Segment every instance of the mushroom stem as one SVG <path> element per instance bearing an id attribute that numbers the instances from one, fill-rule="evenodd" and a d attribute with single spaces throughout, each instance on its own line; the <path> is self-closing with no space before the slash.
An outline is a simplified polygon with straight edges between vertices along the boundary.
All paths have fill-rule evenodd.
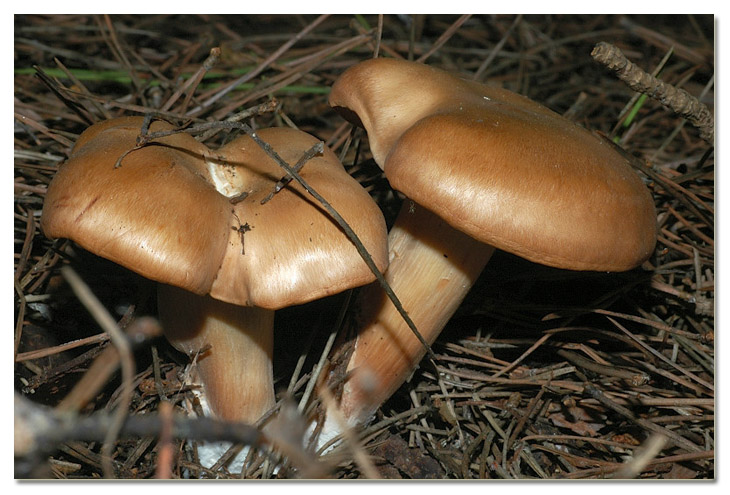
<path id="1" fill-rule="evenodd" d="M 436 215 L 407 199 L 389 235 L 390 264 L 385 274 L 386 279 L 423 336 L 429 344 L 433 343 L 460 304 L 491 257 L 494 248 L 478 241 L 450 226 Z M 371 284 L 361 291 L 357 305 L 360 329 L 347 371 L 356 370 L 344 387 L 341 404 L 342 411 L 350 421 L 365 422 L 384 401 L 398 389 L 425 354 L 425 350 L 378 284 Z"/>
<path id="2" fill-rule="evenodd" d="M 274 311 L 255 307 L 244 307 L 219 301 L 208 296 L 200 296 L 175 287 L 160 284 L 158 290 L 158 309 L 166 337 L 179 350 L 187 354 L 195 361 L 205 397 L 215 417 L 230 421 L 254 423 L 275 404 L 272 363 Z"/>

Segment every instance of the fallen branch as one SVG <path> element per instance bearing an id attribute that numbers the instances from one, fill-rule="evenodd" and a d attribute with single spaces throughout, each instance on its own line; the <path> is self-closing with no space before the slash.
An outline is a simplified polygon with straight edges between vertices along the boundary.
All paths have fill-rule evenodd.
<path id="1" fill-rule="evenodd" d="M 675 87 L 660 80 L 641 69 L 633 63 L 614 45 L 604 42 L 598 42 L 590 55 L 596 60 L 615 72 L 618 78 L 633 90 L 655 99 L 674 112 L 685 118 L 700 131 L 701 138 L 713 146 L 714 143 L 714 118 L 709 109 L 696 98 L 684 90 Z"/>
<path id="2" fill-rule="evenodd" d="M 70 441 L 88 441 L 99 442 L 103 441 L 117 420 L 116 414 L 98 413 L 87 416 L 80 416 L 74 413 L 63 413 L 34 403 L 16 393 L 14 399 L 14 453 L 16 461 L 16 477 L 25 477 L 41 462 L 64 443 Z M 173 414 L 164 419 L 155 414 L 127 416 L 119 428 L 118 437 L 136 437 L 159 436 L 164 426 L 170 429 L 170 437 L 210 441 L 227 441 L 252 446 L 262 445 L 267 442 L 259 430 L 253 426 L 241 423 L 231 423 L 203 417 L 193 418 L 178 414 Z"/>

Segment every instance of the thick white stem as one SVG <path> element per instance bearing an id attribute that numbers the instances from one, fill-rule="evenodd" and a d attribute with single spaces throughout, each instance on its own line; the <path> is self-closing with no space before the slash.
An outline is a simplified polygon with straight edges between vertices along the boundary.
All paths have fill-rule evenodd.
<path id="1" fill-rule="evenodd" d="M 167 338 L 174 346 L 194 359 L 207 401 L 216 417 L 227 420 L 254 423 L 275 404 L 272 366 L 273 344 L 273 325 L 274 311 L 252 307 L 243 307 L 219 301 L 206 296 L 199 296 L 171 286 L 160 285 L 158 291 L 158 302 L 160 318 Z"/>
<path id="2" fill-rule="evenodd" d="M 407 201 L 389 235 L 390 264 L 385 274 L 386 279 L 426 341 L 433 343 L 462 301 L 492 255 L 494 248 L 479 242 L 450 226 L 438 217 L 419 205 Z M 354 352 L 347 370 L 357 370 L 344 387 L 341 407 L 347 417 L 356 421 L 365 421 L 406 379 L 425 354 L 425 350 L 378 284 L 371 284 L 361 292 L 357 308 L 361 320 Z"/>

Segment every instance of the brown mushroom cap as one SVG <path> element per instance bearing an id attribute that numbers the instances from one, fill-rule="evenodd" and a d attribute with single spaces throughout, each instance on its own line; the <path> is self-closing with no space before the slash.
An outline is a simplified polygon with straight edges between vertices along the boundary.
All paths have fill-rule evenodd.
<path id="1" fill-rule="evenodd" d="M 244 135 L 225 145 L 217 153 L 237 175 L 248 195 L 234 206 L 234 229 L 249 223 L 250 230 L 243 235 L 231 229 L 228 249 L 218 276 L 211 290 L 211 296 L 228 301 L 245 301 L 249 304 L 272 309 L 316 299 L 369 283 L 375 278 L 349 239 L 318 202 L 293 180 L 270 201 L 261 206 L 261 200 L 271 193 L 276 183 L 285 173 L 249 136 Z M 323 155 L 307 161 L 300 173 L 348 222 L 359 237 L 379 268 L 387 267 L 387 230 L 380 210 L 360 184 L 348 175 L 334 153 L 325 147 Z M 305 151 L 317 143 L 317 139 L 303 132 L 287 128 L 270 128 L 256 132 L 288 163 L 293 166 Z"/>
<path id="2" fill-rule="evenodd" d="M 183 132 L 160 140 L 125 155 L 120 168 L 113 168 L 119 157 L 134 147 L 143 119 L 132 117 L 103 122 L 88 129 L 80 137 L 69 160 L 61 166 L 48 190 L 40 223 L 46 236 L 70 238 L 86 249 L 133 270 L 150 279 L 240 305 L 252 305 L 273 309 L 305 302 L 373 281 L 374 277 L 349 239 L 312 198 L 293 182 L 264 205 L 259 204 L 285 173 L 247 135 L 238 138 L 215 153 Z M 360 185 L 349 176 L 332 152 L 326 148 L 323 156 L 311 159 L 299 173 L 346 218 L 382 270 L 387 264 L 386 227 L 380 211 Z M 291 129 L 260 130 L 258 134 L 292 165 L 317 139 Z M 248 193 L 247 197 L 237 203 L 215 189 L 210 171 L 211 166 L 226 166 L 231 176 L 241 179 L 232 195 Z M 152 132 L 173 127 L 159 121 L 150 126 Z"/>
<path id="3" fill-rule="evenodd" d="M 89 251 L 133 270 L 147 278 L 177 286 L 198 294 L 206 293 L 215 279 L 229 234 L 230 204 L 200 175 L 206 173 L 202 158 L 207 149 L 189 135 L 182 133 L 158 140 L 158 143 L 126 154 L 120 168 L 114 168 L 117 159 L 134 147 L 143 118 L 129 117 L 100 122 L 82 133 L 72 151 L 70 159 L 61 165 L 47 190 L 40 227 L 49 238 L 70 238 Z M 169 124 L 160 121 L 153 123 L 151 131 L 174 128 Z"/>
<path id="4" fill-rule="evenodd" d="M 656 242 L 656 218 L 652 196 L 624 158 L 607 142 L 531 100 L 505 90 L 467 81 L 419 63 L 377 58 L 348 69 L 334 85 L 329 102 L 346 117 L 366 128 L 374 158 L 383 168 L 392 186 L 473 238 L 536 262 L 565 269 L 612 271 L 631 269 L 649 257 Z"/>

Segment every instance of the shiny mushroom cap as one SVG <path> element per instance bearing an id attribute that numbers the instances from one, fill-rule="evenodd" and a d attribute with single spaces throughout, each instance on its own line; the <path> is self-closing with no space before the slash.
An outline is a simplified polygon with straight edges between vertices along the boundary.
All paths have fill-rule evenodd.
<path id="1" fill-rule="evenodd" d="M 282 304 L 286 306 L 316 299 L 376 280 L 350 240 L 319 203 L 293 180 L 271 200 L 262 205 L 261 200 L 268 196 L 285 173 L 249 136 L 244 135 L 227 144 L 217 152 L 218 157 L 240 180 L 240 191 L 247 196 L 234 205 L 233 223 L 226 253 L 218 276 L 211 290 L 211 296 L 230 301 L 247 300 L 249 304 L 272 309 Z M 373 258 L 379 269 L 384 270 L 387 265 L 387 229 L 381 211 L 361 185 L 346 172 L 334 153 L 325 146 L 323 155 L 307 161 L 299 174 L 332 205 L 351 226 Z M 265 141 L 289 164 L 294 165 L 302 154 L 318 142 L 316 138 L 297 130 L 286 128 L 274 128 L 257 131 L 258 136 Z M 239 228 L 247 224 L 251 230 L 242 235 Z"/>
<path id="2" fill-rule="evenodd" d="M 275 309 L 305 302 L 367 283 L 375 279 L 351 242 L 317 202 L 293 181 L 270 201 L 262 205 L 260 200 L 272 191 L 285 172 L 247 136 L 239 137 L 217 151 L 210 150 L 185 133 L 176 133 L 132 152 L 142 124 L 142 117 L 126 117 L 103 122 L 87 129 L 79 138 L 68 161 L 60 167 L 47 192 L 40 226 L 49 238 L 69 238 L 91 252 L 111 260 L 153 280 L 235 304 Z M 351 225 L 381 270 L 387 265 L 386 227 L 381 213 L 367 193 L 345 170 L 331 151 L 325 148 L 324 153 L 308 161 L 299 173 L 334 206 Z M 275 128 L 257 132 L 291 165 L 318 140 L 298 130 Z M 149 132 L 174 128 L 166 122 L 154 121 Z M 234 179 L 234 185 L 221 186 L 221 177 Z M 118 169 L 113 166 L 126 153 Z"/>
<path id="3" fill-rule="evenodd" d="M 383 169 L 392 186 L 475 239 L 541 264 L 572 270 L 623 271 L 637 266 L 651 255 L 656 241 L 656 213 L 651 195 L 625 158 L 605 141 L 537 103 L 508 91 L 464 80 L 443 71 L 417 63 L 388 59 L 374 59 L 349 68 L 333 86 L 329 103 L 347 119 L 366 128 L 374 158 Z"/>

